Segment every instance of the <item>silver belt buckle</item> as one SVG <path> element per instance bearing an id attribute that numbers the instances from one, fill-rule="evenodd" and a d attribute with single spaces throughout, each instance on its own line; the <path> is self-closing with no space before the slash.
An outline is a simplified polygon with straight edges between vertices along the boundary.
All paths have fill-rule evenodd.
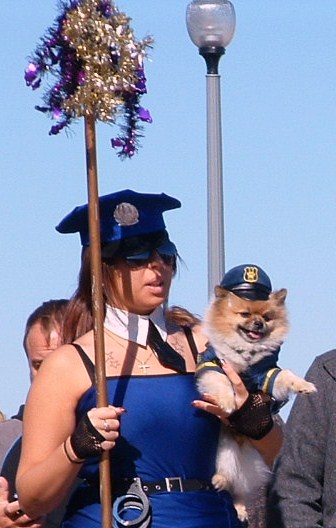
<path id="1" fill-rule="evenodd" d="M 174 491 L 178 491 L 182 492 L 183 490 L 182 481 L 181 477 L 166 477 L 165 480 L 168 493 L 169 492 Z M 175 485 L 176 484 L 178 485 L 178 489 L 172 489 Z"/>

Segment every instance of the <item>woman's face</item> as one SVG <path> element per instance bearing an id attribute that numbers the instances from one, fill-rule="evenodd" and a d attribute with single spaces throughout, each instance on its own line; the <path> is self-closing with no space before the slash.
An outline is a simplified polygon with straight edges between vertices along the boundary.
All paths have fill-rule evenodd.
<path id="1" fill-rule="evenodd" d="M 113 306 L 137 314 L 144 315 L 150 313 L 167 299 L 173 274 L 173 266 L 164 262 L 158 253 L 155 250 L 148 262 L 140 267 L 134 267 L 129 265 L 126 260 L 121 258 L 117 259 L 113 269 L 113 283 L 111 287 L 113 298 L 109 302 L 113 301 Z"/>

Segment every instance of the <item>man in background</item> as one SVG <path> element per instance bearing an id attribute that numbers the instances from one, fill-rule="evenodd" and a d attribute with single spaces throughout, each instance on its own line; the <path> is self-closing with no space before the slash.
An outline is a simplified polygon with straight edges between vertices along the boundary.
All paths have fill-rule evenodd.
<path id="1" fill-rule="evenodd" d="M 15 497 L 15 477 L 20 454 L 22 427 L 22 421 L 24 405 L 21 405 L 17 415 L 0 423 L 0 466 L 1 470 L 0 485 L 0 528 L 15 528 L 26 526 L 33 528 L 40 528 L 45 520 L 41 519 L 32 520 L 21 511 L 19 504 Z M 46 301 L 40 305 L 28 318 L 25 329 L 23 345 L 28 360 L 31 383 L 45 358 L 49 354 L 63 343 L 62 334 L 64 314 L 68 301 L 64 299 Z"/>

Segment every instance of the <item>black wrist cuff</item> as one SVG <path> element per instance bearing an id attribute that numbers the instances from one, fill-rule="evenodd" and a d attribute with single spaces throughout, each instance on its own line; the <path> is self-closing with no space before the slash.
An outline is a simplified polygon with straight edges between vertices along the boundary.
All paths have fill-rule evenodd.
<path id="1" fill-rule="evenodd" d="M 250 394 L 240 409 L 231 414 L 228 418 L 231 426 L 238 432 L 250 438 L 257 440 L 261 439 L 269 433 L 273 426 L 273 420 L 270 409 L 271 405 L 271 400 L 270 396 L 260 391 Z"/>
<path id="2" fill-rule="evenodd" d="M 87 414 L 85 414 L 79 423 L 76 429 L 70 438 L 71 447 L 74 453 L 78 459 L 84 459 L 97 456 L 101 454 L 103 450 L 101 443 L 106 440 L 95 428 L 91 422 Z"/>

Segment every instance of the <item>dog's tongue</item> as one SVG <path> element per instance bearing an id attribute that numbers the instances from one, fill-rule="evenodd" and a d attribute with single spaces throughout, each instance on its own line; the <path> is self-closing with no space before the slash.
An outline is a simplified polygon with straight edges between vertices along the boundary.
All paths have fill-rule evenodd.
<path id="1" fill-rule="evenodd" d="M 261 333 L 257 332 L 249 331 L 248 334 L 249 337 L 254 340 L 258 340 L 262 338 L 263 335 Z"/>

